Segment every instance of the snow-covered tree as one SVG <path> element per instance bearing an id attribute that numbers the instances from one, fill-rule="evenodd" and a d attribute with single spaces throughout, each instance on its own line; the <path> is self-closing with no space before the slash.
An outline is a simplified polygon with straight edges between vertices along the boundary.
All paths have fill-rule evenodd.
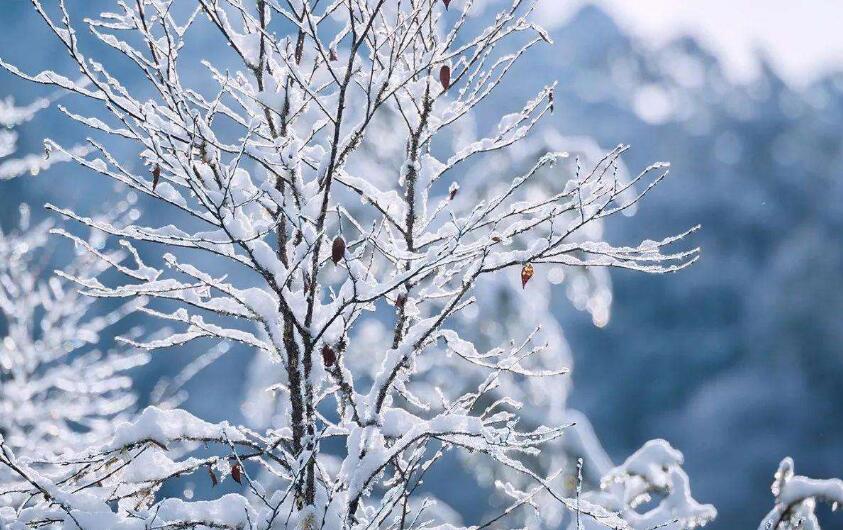
<path id="1" fill-rule="evenodd" d="M 66 254 L 65 249 L 56 249 L 48 235 L 54 224 L 50 221 L 31 224 L 29 205 L 20 204 L 17 226 L 8 230 L 0 229 L 0 434 L 7 446 L 30 458 L 46 458 L 74 449 L 80 450 L 111 435 L 112 422 L 131 407 L 135 401 L 126 372 L 146 360 L 148 354 L 135 350 L 127 353 L 103 352 L 99 349 L 111 328 L 145 301 L 140 297 L 105 313 L 70 282 L 53 274 L 56 257 Z M 16 107 L 9 98 L 0 101 L 0 123 L 9 129 L 0 131 L 0 180 L 7 180 L 28 173 L 35 174 L 60 161 L 69 159 L 69 155 L 50 157 L 33 154 L 17 157 L 17 136 L 13 128 L 26 123 L 51 103 L 48 99 L 41 99 L 25 107 Z M 72 273 L 93 277 L 108 268 L 107 263 L 79 251 L 64 265 Z M 105 234 L 91 230 L 89 237 L 79 240 L 82 245 L 101 247 Z M 125 202 L 112 209 L 108 219 L 114 221 L 125 214 L 130 205 Z M 105 256 L 114 261 L 122 260 L 121 252 L 110 252 Z M 71 151 L 82 156 L 87 150 L 75 148 Z M 4 468 L 0 473 L 4 481 L 10 476 Z M 10 498 L 0 496 L 0 505 Z"/>
<path id="2" fill-rule="evenodd" d="M 94 37 L 133 64 L 148 83 L 147 91 L 130 91 L 115 72 L 83 53 L 74 20 L 61 1 L 55 14 L 35 0 L 35 7 L 81 71 L 84 83 L 50 71 L 31 76 L 6 63 L 5 68 L 26 79 L 60 88 L 101 104 L 97 116 L 64 111 L 100 137 L 127 142 L 144 163 L 91 137 L 92 156 L 80 155 L 49 141 L 48 147 L 182 215 L 178 224 L 156 226 L 150 217 L 121 224 L 52 205 L 59 214 L 123 240 L 136 264 L 120 264 L 96 245 L 79 244 L 112 273 L 107 280 L 72 270 L 64 273 L 93 297 L 129 299 L 149 297 L 161 305 L 143 310 L 183 329 L 164 339 L 125 342 L 148 349 L 167 348 L 203 339 L 239 342 L 270 359 L 279 411 L 270 427 L 260 430 L 205 422 L 182 410 L 151 409 L 119 427 L 113 439 L 72 456 L 33 464 L 4 444 L 0 461 L 29 485 L 30 501 L 1 515 L 22 528 L 65 524 L 69 528 L 401 528 L 448 527 L 447 510 L 437 509 L 418 491 L 428 470 L 451 451 L 474 453 L 494 464 L 500 490 L 511 500 L 497 517 L 476 523 L 487 528 L 546 497 L 571 512 L 610 528 L 631 528 L 622 517 L 559 485 L 560 469 L 545 469 L 536 462 L 542 450 L 565 433 L 564 393 L 548 396 L 559 415 L 532 414 L 523 397 L 552 388 L 529 382 L 557 378 L 566 372 L 563 343 L 521 308 L 547 308 L 529 299 L 539 278 L 559 269 L 575 275 L 611 266 L 658 274 L 680 270 L 696 260 L 697 250 L 671 249 L 690 232 L 622 247 L 601 240 L 600 222 L 630 209 L 667 174 L 666 164 L 653 164 L 629 179 L 620 178 L 622 145 L 588 166 L 564 164 L 566 153 L 540 148 L 526 167 L 486 162 L 490 156 L 519 147 L 554 105 L 552 85 L 508 110 L 491 130 L 476 137 L 465 126 L 523 53 L 550 39 L 530 18 L 534 3 L 516 0 L 482 25 L 472 18 L 473 0 L 384 0 L 286 1 L 198 0 L 193 9 L 169 0 L 138 0 L 84 22 Z M 215 484 L 229 476 L 250 492 L 198 502 L 157 496 L 166 481 L 196 473 Z M 220 37 L 204 65 L 213 84 L 184 74 L 178 55 L 198 26 L 213 26 Z M 499 326 L 467 330 L 466 321 L 499 317 Z M 605 294 L 593 298 L 595 319 L 602 322 Z M 403 154 L 397 163 L 384 155 L 397 140 Z M 690 501 L 685 485 L 674 481 L 678 493 L 667 498 Z M 500 303 L 512 304 L 516 311 L 495 311 Z"/>
<path id="3" fill-rule="evenodd" d="M 140 351 L 100 351 L 100 345 L 112 327 L 145 302 L 141 298 L 129 301 L 108 312 L 103 312 L 67 280 L 52 275 L 51 264 L 50 220 L 30 227 L 28 207 L 23 205 L 18 228 L 7 232 L 0 230 L 0 433 L 4 446 L 32 459 L 48 459 L 72 450 L 83 450 L 93 443 L 107 440 L 112 434 L 113 421 L 123 417 L 136 401 L 127 371 L 147 361 L 148 354 Z M 107 268 L 106 264 L 82 252 L 66 266 L 70 273 L 95 276 Z M 5 468 L 0 471 L 0 493 L 20 491 L 19 482 Z M 93 234 L 89 240 L 79 240 L 87 245 L 98 245 L 103 235 Z M 20 498 L 14 495 L 1 495 L 0 506 Z M 121 259 L 119 253 L 112 252 L 106 256 L 116 262 Z"/>
<path id="4" fill-rule="evenodd" d="M 527 377 L 515 372 L 501 373 L 497 388 L 489 391 L 486 400 L 511 399 L 520 403 L 519 420 L 522 426 L 567 425 L 565 436 L 543 446 L 541 455 L 531 460 L 531 465 L 547 474 L 561 470 L 552 485 L 567 497 L 575 495 L 578 487 L 584 491 L 599 490 L 602 479 L 614 466 L 602 448 L 586 416 L 566 405 L 570 390 L 572 359 L 566 339 L 550 308 L 556 284 L 562 286 L 575 307 L 590 313 L 596 325 L 604 325 L 608 319 L 611 300 L 611 283 L 606 268 L 558 266 L 530 279 L 529 296 L 525 296 L 520 277 L 513 275 L 490 275 L 477 282 L 474 306 L 456 316 L 454 324 L 463 339 L 486 351 L 509 341 L 511 337 L 529 337 L 544 348 L 525 362 L 534 370 L 546 372 L 542 377 Z M 545 128 L 524 139 L 518 149 L 495 152 L 463 175 L 455 201 L 469 201 L 498 193 L 495 188 L 508 184 L 502 179 L 489 179 L 496 167 L 527 168 L 543 154 L 564 149 L 568 155 L 554 166 L 537 172 L 534 186 L 551 190 L 557 185 L 559 174 L 576 174 L 577 165 L 594 168 L 605 154 L 593 141 L 586 138 L 567 138 Z M 441 391 L 457 395 L 481 384 L 488 374 L 488 367 L 480 363 L 467 363 L 457 350 L 449 352 L 443 344 L 434 361 L 416 367 L 412 383 L 415 393 Z M 248 391 L 243 408 L 253 427 L 264 428 L 283 424 L 287 408 L 286 396 L 266 390 L 279 382 L 271 360 L 264 356 L 257 356 L 249 370 Z M 531 479 L 478 453 L 463 452 L 459 455 L 465 464 L 463 472 L 473 475 L 481 485 L 491 486 L 498 482 L 527 488 Z M 572 520 L 571 513 L 548 494 L 538 494 L 532 500 L 541 510 L 513 512 L 510 519 L 531 528 L 558 528 L 564 517 Z M 364 349 L 376 349 L 385 339 L 388 323 L 375 320 L 368 323 L 352 341 Z M 604 222 L 596 220 L 571 238 L 601 238 Z M 377 148 L 379 158 L 404 154 L 400 146 L 385 147 L 382 141 Z M 373 378 L 379 366 L 360 361 L 352 368 Z M 617 176 L 621 183 L 629 178 L 628 170 L 619 162 Z M 500 490 L 489 507 L 504 501 L 506 490 Z M 580 481 L 577 476 L 577 461 L 583 459 Z M 669 491 L 669 484 L 659 490 Z M 635 528 L 648 528 L 643 523 Z"/>
<path id="5" fill-rule="evenodd" d="M 48 220 L 32 225 L 28 204 L 6 204 L 2 208 L 19 210 L 17 226 L 8 230 L 0 229 L 0 437 L 4 448 L 15 451 L 29 459 L 48 459 L 72 450 L 79 450 L 110 438 L 114 421 L 126 416 L 136 401 L 127 372 L 146 361 L 149 354 L 135 349 L 101 350 L 101 346 L 115 333 L 112 329 L 144 302 L 143 298 L 134 299 L 105 312 L 66 279 L 53 275 L 53 266 L 60 262 L 69 273 L 96 276 L 109 267 L 107 263 L 80 250 L 65 261 L 66 248 L 57 248 L 49 236 L 55 224 Z M 0 122 L 9 129 L 0 131 L 0 180 L 7 180 L 26 174 L 37 174 L 58 162 L 69 160 L 69 154 L 53 157 L 31 154 L 16 158 L 17 136 L 12 128 L 29 121 L 51 102 L 43 98 L 26 107 L 16 107 L 9 98 L 0 102 Z M 19 504 L 22 500 L 20 478 L 4 466 L 0 471 L 0 506 Z M 92 248 L 101 248 L 106 235 L 92 229 L 87 238 L 67 235 Z M 107 220 L 117 222 L 128 214 L 131 203 L 124 201 L 110 209 Z M 117 251 L 102 256 L 118 263 L 125 253 Z M 84 148 L 74 148 L 72 152 L 82 156 L 88 151 Z"/>

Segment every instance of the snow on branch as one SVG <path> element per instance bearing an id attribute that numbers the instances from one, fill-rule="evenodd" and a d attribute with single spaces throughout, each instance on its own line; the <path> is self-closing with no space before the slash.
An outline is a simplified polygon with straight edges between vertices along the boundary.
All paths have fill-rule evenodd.
<path id="1" fill-rule="evenodd" d="M 55 156 L 50 156 L 50 151 L 46 149 L 44 155 L 28 154 L 21 157 L 12 157 L 17 150 L 18 135 L 13 129 L 33 119 L 36 114 L 51 105 L 51 98 L 41 98 L 26 106 L 22 107 L 17 107 L 11 97 L 0 100 L 0 181 L 12 179 L 27 174 L 35 175 L 56 163 L 71 160 L 70 154 L 59 153 Z M 89 151 L 83 147 L 74 147 L 69 151 L 78 156 L 83 156 Z"/>
<path id="2" fill-rule="evenodd" d="M 585 498 L 614 512 L 618 512 L 635 530 L 662 528 L 685 530 L 702 527 L 715 518 L 717 510 L 711 505 L 700 504 L 691 496 L 688 476 L 682 469 L 683 455 L 663 440 L 651 440 L 627 459 L 623 464 L 612 469 L 603 477 L 601 491 L 585 493 Z M 592 524 L 585 527 L 592 528 Z"/>
<path id="3" fill-rule="evenodd" d="M 820 530 L 820 523 L 815 512 L 818 503 L 823 502 L 830 504 L 835 511 L 843 501 L 843 480 L 837 479 L 815 479 L 796 475 L 793 460 L 788 457 L 783 459 L 776 472 L 772 486 L 772 492 L 775 499 L 775 505 L 759 525 L 759 530 Z"/>

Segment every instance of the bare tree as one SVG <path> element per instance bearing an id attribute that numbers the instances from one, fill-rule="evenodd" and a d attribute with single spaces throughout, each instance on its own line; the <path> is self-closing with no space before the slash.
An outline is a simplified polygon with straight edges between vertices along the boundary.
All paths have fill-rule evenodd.
<path id="1" fill-rule="evenodd" d="M 450 450 L 474 452 L 524 478 L 526 486 L 501 485 L 512 500 L 499 517 L 479 524 L 489 528 L 542 495 L 609 528 L 629 528 L 623 518 L 583 498 L 564 496 L 553 483 L 559 472 L 537 471 L 530 463 L 544 446 L 563 435 L 564 423 L 523 428 L 519 402 L 498 393 L 504 377 L 532 378 L 560 376 L 566 367 L 537 368 L 531 361 L 547 349 L 530 334 L 484 348 L 460 335 L 456 320 L 476 307 L 485 278 L 513 276 L 527 298 L 534 278 L 555 266 L 582 269 L 617 267 L 652 273 L 676 272 L 697 260 L 698 250 L 670 250 L 692 231 L 630 246 L 615 246 L 593 235 L 594 224 L 631 208 L 667 175 L 666 164 L 653 164 L 627 180 L 618 179 L 622 145 L 587 168 L 558 169 L 564 152 L 543 153 L 524 169 L 486 166 L 489 179 L 505 185 L 461 187 L 465 174 L 491 155 L 521 143 L 554 106 L 552 85 L 516 107 L 479 139 L 465 139 L 458 131 L 526 51 L 550 39 L 530 18 L 533 3 L 515 0 L 485 25 L 472 18 L 473 1 L 405 0 L 274 1 L 200 0 L 189 10 L 170 0 L 135 0 L 83 23 L 97 39 L 135 66 L 148 86 L 130 91 L 114 72 L 82 51 L 73 19 L 62 1 L 55 14 L 34 0 L 35 7 L 81 71 L 84 84 L 52 71 L 31 76 L 4 62 L 5 68 L 28 80 L 60 88 L 101 104 L 96 117 L 63 110 L 92 131 L 92 156 L 81 156 L 48 140 L 53 150 L 181 215 L 177 225 L 158 226 L 145 217 L 123 225 L 51 205 L 62 216 L 125 240 L 136 264 L 120 265 L 94 246 L 82 245 L 124 280 L 107 281 L 71 271 L 64 274 L 94 298 L 149 298 L 161 305 L 143 310 L 182 329 L 170 337 L 146 341 L 123 339 L 133 346 L 157 350 L 204 339 L 239 342 L 275 361 L 280 378 L 274 388 L 284 405 L 283 424 L 263 431 L 205 422 L 183 411 L 149 408 L 133 422 L 120 427 L 113 440 L 77 455 L 38 465 L 20 460 L 6 447 L 0 461 L 29 484 L 31 500 L 8 517 L 34 528 L 63 522 L 82 528 L 418 528 L 445 524 L 417 491 L 427 471 Z M 205 503 L 155 497 L 165 481 L 198 472 L 214 483 L 228 477 L 247 486 L 252 499 L 230 494 Z M 204 63 L 214 88 L 183 72 L 178 53 L 202 24 L 215 27 L 220 40 Z M 455 379 L 463 366 L 486 373 L 455 395 L 445 385 L 416 389 L 415 376 L 450 355 Z M 366 323 L 390 321 L 390 330 L 379 342 L 358 340 Z M 381 143 L 398 138 L 404 154 L 398 165 L 377 157 Z M 100 137 L 132 145 L 146 168 L 108 146 Z M 555 168 L 557 180 L 540 184 L 537 175 Z M 130 241 L 148 249 L 143 260 Z M 337 440 L 342 452 L 321 449 Z"/>

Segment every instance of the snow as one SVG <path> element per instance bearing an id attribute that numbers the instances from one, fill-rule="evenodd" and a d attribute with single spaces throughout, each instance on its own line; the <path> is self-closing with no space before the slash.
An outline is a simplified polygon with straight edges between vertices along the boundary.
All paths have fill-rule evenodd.
<path id="1" fill-rule="evenodd" d="M 117 426 L 112 440 L 104 447 L 108 450 L 113 450 L 147 441 L 166 447 L 170 441 L 186 439 L 195 440 L 227 438 L 235 442 L 242 440 L 242 435 L 226 423 L 218 424 L 212 424 L 197 418 L 188 412 L 180 409 L 164 410 L 151 405 L 142 411 L 135 420 Z"/>
<path id="2" fill-rule="evenodd" d="M 759 525 L 759 530 L 820 530 L 820 524 L 815 513 L 817 502 L 824 502 L 831 505 L 833 511 L 843 502 L 843 479 L 815 479 L 795 474 L 794 463 L 790 457 L 786 457 L 781 462 L 775 476 L 771 490 L 775 498 L 775 505 Z"/>

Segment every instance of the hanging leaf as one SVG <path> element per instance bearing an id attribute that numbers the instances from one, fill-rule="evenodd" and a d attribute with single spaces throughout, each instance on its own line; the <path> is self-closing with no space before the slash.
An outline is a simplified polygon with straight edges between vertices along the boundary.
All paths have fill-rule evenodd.
<path id="1" fill-rule="evenodd" d="M 533 276 L 534 272 L 534 268 L 531 264 L 527 263 L 522 267 L 521 273 L 522 289 L 526 287 L 526 285 Z"/>
<path id="2" fill-rule="evenodd" d="M 153 179 L 152 186 L 153 191 L 155 190 L 159 182 L 161 174 L 161 170 L 159 165 L 155 164 L 152 170 Z"/>
<path id="3" fill-rule="evenodd" d="M 242 484 L 241 479 L 241 471 L 240 464 L 236 463 L 232 465 L 231 471 L 231 475 L 232 477 L 238 484 Z"/>
<path id="4" fill-rule="evenodd" d="M 332 246 L 332 260 L 334 264 L 338 264 L 343 257 L 345 253 L 346 247 L 346 242 L 341 236 L 337 236 L 334 240 Z"/>
<path id="5" fill-rule="evenodd" d="M 218 485 L 218 479 L 211 466 L 209 465 L 208 464 L 207 469 L 208 473 L 212 483 L 213 488 L 214 487 Z"/>
<path id="6" fill-rule="evenodd" d="M 303 55 L 304 39 L 305 37 L 303 32 L 299 29 L 295 50 L 295 56 L 294 56 L 296 64 L 300 64 Z"/>
<path id="7" fill-rule="evenodd" d="M 451 68 L 447 65 L 443 65 L 440 69 L 439 76 L 441 84 L 444 90 L 448 90 L 450 86 L 451 82 Z"/>
<path id="8" fill-rule="evenodd" d="M 327 368 L 329 368 L 335 364 L 337 358 L 336 353 L 332 347 L 326 344 L 322 348 L 321 352 L 324 365 Z"/>

